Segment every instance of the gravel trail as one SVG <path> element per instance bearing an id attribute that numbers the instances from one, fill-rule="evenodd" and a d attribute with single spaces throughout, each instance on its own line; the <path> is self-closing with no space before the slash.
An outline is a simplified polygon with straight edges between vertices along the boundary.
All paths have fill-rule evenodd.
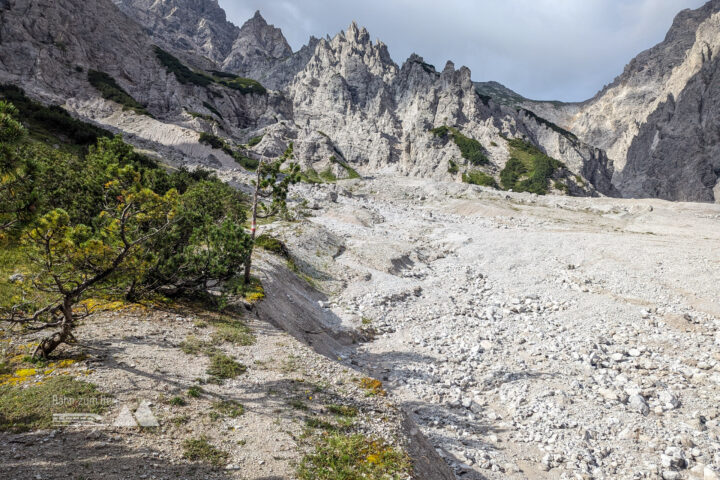
<path id="1" fill-rule="evenodd" d="M 716 479 L 720 468 L 720 296 L 720 205 L 671 203 L 654 200 L 580 199 L 489 192 L 473 187 L 408 179 L 381 178 L 361 183 L 349 183 L 327 189 L 302 187 L 316 211 L 301 231 L 286 239 L 295 251 L 322 238 L 343 246 L 321 265 L 335 280 L 335 294 L 327 306 L 347 327 L 376 331 L 375 339 L 348 353 L 350 361 L 384 381 L 395 400 L 407 409 L 459 478 L 695 478 Z"/>

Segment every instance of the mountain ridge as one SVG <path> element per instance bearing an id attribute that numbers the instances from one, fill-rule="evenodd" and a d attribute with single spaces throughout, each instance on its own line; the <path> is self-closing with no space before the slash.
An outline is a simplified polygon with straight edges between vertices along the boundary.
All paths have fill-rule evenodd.
<path id="1" fill-rule="evenodd" d="M 233 158 L 193 141 L 202 133 L 214 134 L 237 146 L 254 137 L 263 138 L 245 153 L 257 158 L 279 155 L 292 141 L 296 146 L 296 157 L 305 169 L 343 174 L 345 165 L 368 174 L 387 172 L 458 181 L 477 171 L 497 179 L 515 154 L 508 141 L 516 138 L 563 163 L 549 188 L 555 194 L 649 196 L 673 199 L 713 201 L 717 169 L 712 157 L 716 143 L 711 136 L 695 143 L 705 146 L 687 168 L 681 166 L 670 144 L 639 127 L 663 106 L 666 111 L 704 64 L 705 49 L 693 36 L 694 28 L 714 46 L 717 28 L 709 22 L 720 3 L 714 0 L 700 9 L 680 12 L 662 44 L 640 54 L 613 83 L 587 102 L 572 104 L 528 100 L 496 82 L 473 82 L 469 69 L 448 62 L 440 72 L 413 53 L 402 65 L 395 63 L 382 41 L 372 42 L 368 30 L 352 22 L 348 28 L 332 37 L 310 38 L 307 44 L 294 53 L 280 29 L 268 24 L 259 11 L 240 28 L 230 22 L 216 1 L 92 0 L 96 13 L 102 5 L 114 5 L 122 11 L 127 21 L 111 12 L 84 17 L 85 27 L 71 21 L 65 30 L 87 33 L 74 36 L 73 48 L 54 52 L 46 68 L 48 77 L 60 77 L 60 84 L 21 73 L 38 67 L 26 64 L 12 73 L 11 45 L 0 46 L 0 57 L 10 60 L 0 79 L 18 84 L 40 98 L 61 100 L 71 112 L 122 133 L 138 145 L 155 150 L 177 162 L 235 170 Z M 238 94 L 222 87 L 221 82 L 198 86 L 178 83 L 169 70 L 159 65 L 152 52 L 153 44 L 170 51 L 179 62 L 206 75 L 222 71 L 262 81 L 271 90 L 261 95 Z M 97 92 L 83 82 L 82 73 L 66 74 L 74 65 L 108 72 L 153 114 L 153 118 L 131 119 L 129 112 L 117 113 L 109 102 L 97 102 Z M 473 165 L 454 142 L 438 142 L 431 130 L 449 126 L 477 144 L 489 162 Z M 25 1 L 33 17 L 44 18 L 38 7 L 45 6 L 59 18 L 80 7 L 68 0 L 53 5 L 40 1 Z M 13 33 L 44 52 L 40 32 L 23 26 Z M 655 142 L 671 156 L 669 161 L 647 155 Z M 102 55 L 87 59 L 86 51 L 104 51 Z M 98 22 L 110 23 L 109 33 L 101 31 Z M 14 11 L 10 8 L 4 22 L 6 29 Z M 714 47 L 708 45 L 707 55 L 714 55 Z M 132 40 L 122 30 L 134 32 Z"/>

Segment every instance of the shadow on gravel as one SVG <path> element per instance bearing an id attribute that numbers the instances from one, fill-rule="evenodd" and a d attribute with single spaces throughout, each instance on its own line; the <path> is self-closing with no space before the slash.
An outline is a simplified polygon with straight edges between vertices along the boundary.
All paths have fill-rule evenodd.
<path id="1" fill-rule="evenodd" d="M 125 431 L 115 433 L 111 430 L 73 430 L 68 429 L 57 432 L 51 439 L 48 431 L 41 431 L 24 434 L 0 434 L 0 478 L 18 480 L 55 479 L 66 478 L 92 480 L 126 480 L 132 478 L 152 478 L 160 480 L 175 480 L 185 478 L 199 478 L 211 480 L 225 480 L 230 478 L 223 472 L 204 465 L 185 462 L 173 465 L 166 462 L 159 451 L 149 447 L 131 449 L 122 443 L 122 437 L 129 434 Z M 135 433 L 146 437 L 149 444 L 157 441 L 152 433 Z"/>

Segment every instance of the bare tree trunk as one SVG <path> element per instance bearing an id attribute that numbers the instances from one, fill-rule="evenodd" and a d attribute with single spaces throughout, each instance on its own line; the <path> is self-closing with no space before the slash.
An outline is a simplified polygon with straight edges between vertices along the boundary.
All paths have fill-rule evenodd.
<path id="1" fill-rule="evenodd" d="M 60 345 L 74 339 L 72 332 L 74 318 L 73 318 L 71 298 L 66 297 L 63 302 L 62 310 L 63 316 L 60 331 L 56 332 L 42 340 L 34 352 L 33 357 L 47 359 L 52 352 Z"/>
<path id="2" fill-rule="evenodd" d="M 249 285 L 251 280 L 251 262 L 256 234 L 257 222 L 257 211 L 260 183 L 260 172 L 262 164 L 262 160 L 257 167 L 256 181 L 256 185 L 253 198 L 251 224 L 251 238 L 250 247 L 245 264 L 244 281 L 245 285 Z"/>

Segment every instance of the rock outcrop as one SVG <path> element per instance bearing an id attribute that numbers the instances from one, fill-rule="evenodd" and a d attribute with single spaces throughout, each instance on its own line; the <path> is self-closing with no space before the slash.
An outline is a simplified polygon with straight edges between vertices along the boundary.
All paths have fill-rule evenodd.
<path id="1" fill-rule="evenodd" d="M 663 42 L 640 54 L 627 65 L 624 72 L 592 99 L 581 105 L 526 104 L 528 108 L 570 130 L 587 143 L 606 151 L 615 166 L 613 183 L 624 197 L 655 197 L 672 200 L 697 201 L 719 200 L 720 164 L 720 139 L 718 135 L 718 53 L 720 49 L 720 0 L 712 0 L 699 9 L 680 11 Z"/>
<path id="2" fill-rule="evenodd" d="M 225 13 L 216 0 L 167 0 L 163 1 L 149 0 L 113 0 L 120 9 L 143 26 L 151 37 L 159 44 L 169 48 L 176 52 L 208 59 L 218 68 L 243 76 L 259 80 L 265 76 L 272 68 L 292 55 L 292 50 L 280 29 L 268 24 L 259 11 L 240 28 L 228 21 Z"/>

